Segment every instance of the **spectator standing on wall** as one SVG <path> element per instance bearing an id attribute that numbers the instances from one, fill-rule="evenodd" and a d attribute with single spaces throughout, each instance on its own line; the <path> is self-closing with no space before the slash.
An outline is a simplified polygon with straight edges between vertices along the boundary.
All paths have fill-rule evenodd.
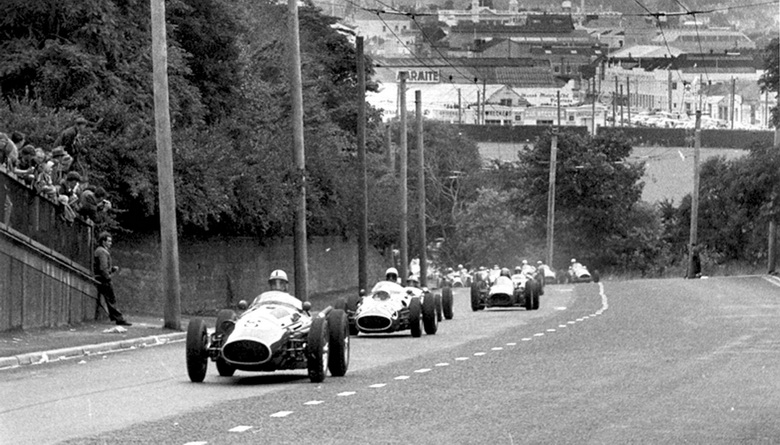
<path id="1" fill-rule="evenodd" d="M 51 160 L 54 164 L 52 174 L 52 178 L 55 184 L 59 184 L 64 178 L 66 174 L 70 169 L 74 159 L 66 153 L 64 149 L 60 147 L 56 147 L 52 152 L 51 156 Z"/>
<path id="2" fill-rule="evenodd" d="M 65 178 L 60 182 L 59 191 L 59 195 L 67 198 L 67 202 L 75 211 L 79 198 L 79 185 L 81 181 L 81 176 L 76 172 L 68 172 Z"/>
<path id="3" fill-rule="evenodd" d="M 98 237 L 98 246 L 94 253 L 94 269 L 95 277 L 98 282 L 97 286 L 99 302 L 102 297 L 110 320 L 121 326 L 131 326 L 132 324 L 125 320 L 124 316 L 116 307 L 116 299 L 112 283 L 112 275 L 117 272 L 119 268 L 113 265 L 110 252 L 113 240 L 111 235 L 107 232 L 101 232 Z"/>
<path id="4" fill-rule="evenodd" d="M 80 161 L 83 154 L 83 147 L 82 138 L 88 123 L 87 119 L 81 118 L 77 118 L 74 125 L 70 126 L 63 130 L 55 141 L 54 146 L 63 148 L 72 158 L 74 166 Z M 77 169 L 81 170 L 81 166 L 79 164 Z"/>
<path id="5" fill-rule="evenodd" d="M 100 216 L 111 209 L 111 203 L 106 199 L 108 195 L 104 188 L 100 187 L 96 187 L 89 185 L 81 192 L 77 206 L 78 208 L 78 212 L 84 219 L 88 219 L 99 225 L 101 221 Z"/>
<path id="6" fill-rule="evenodd" d="M 20 154 L 19 161 L 14 172 L 18 177 L 24 181 L 27 186 L 33 186 L 35 179 L 35 173 L 37 166 L 36 154 L 34 146 L 28 144 L 21 149 Z"/>

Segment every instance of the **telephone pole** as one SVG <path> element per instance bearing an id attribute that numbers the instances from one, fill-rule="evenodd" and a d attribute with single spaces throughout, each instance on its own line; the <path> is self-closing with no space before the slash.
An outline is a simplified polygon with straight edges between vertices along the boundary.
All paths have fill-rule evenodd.
<path id="1" fill-rule="evenodd" d="M 167 44 L 164 0 L 151 0 L 153 84 L 155 119 L 155 131 L 157 150 L 158 182 L 160 220 L 162 282 L 162 290 L 165 297 L 164 318 L 164 328 L 181 330 L 180 276 L 179 271 L 176 206 L 173 172 L 172 144 L 169 105 L 167 67 Z"/>
<path id="2" fill-rule="evenodd" d="M 400 277 L 404 282 L 408 277 L 408 227 L 407 229 L 408 218 L 407 183 L 408 161 L 407 130 L 406 88 L 406 81 L 408 72 L 404 71 L 399 73 L 400 81 L 400 111 L 401 115 L 400 122 L 400 167 L 399 184 L 400 216 L 400 228 L 399 232 L 400 244 Z"/>
<path id="3" fill-rule="evenodd" d="M 295 295 L 302 301 L 308 301 L 308 269 L 306 211 L 306 184 L 304 138 L 303 125 L 303 108 L 300 48 L 297 0 L 288 0 L 288 22 L 290 67 L 290 86 L 292 99 L 293 157 L 299 183 L 295 211 L 294 245 L 294 257 Z"/>
<path id="4" fill-rule="evenodd" d="M 554 223 L 556 183 L 557 141 L 558 143 L 558 136 L 557 131 L 552 135 L 550 158 L 548 194 L 547 221 L 547 251 L 546 264 L 552 267 L 553 263 L 553 250 L 554 228 Z"/>
<path id="5" fill-rule="evenodd" d="M 361 203 L 359 207 L 359 216 L 360 226 L 358 236 L 358 281 L 359 289 L 363 290 L 367 289 L 367 249 L 368 229 L 367 180 L 366 147 L 365 139 L 366 129 L 366 109 L 365 86 L 365 60 L 363 52 L 363 36 L 356 36 L 356 42 L 358 85 L 358 116 L 357 129 L 358 161 L 360 172 Z"/>
<path id="6" fill-rule="evenodd" d="M 421 90 L 415 90 L 416 110 L 416 130 L 418 162 L 418 195 L 419 217 L 420 247 L 420 253 L 419 257 L 420 263 L 420 286 L 424 287 L 427 286 L 427 250 L 426 223 L 426 204 L 425 181 L 425 173 L 424 169 L 425 165 L 423 131 L 423 115 L 421 95 Z"/>
<path id="7" fill-rule="evenodd" d="M 694 257 L 696 253 L 697 245 L 698 214 L 699 200 L 699 169 L 701 138 L 701 110 L 696 110 L 695 127 L 694 155 L 693 168 L 694 180 L 691 207 L 690 236 L 689 245 L 689 261 L 687 278 L 695 278 L 694 263 Z"/>

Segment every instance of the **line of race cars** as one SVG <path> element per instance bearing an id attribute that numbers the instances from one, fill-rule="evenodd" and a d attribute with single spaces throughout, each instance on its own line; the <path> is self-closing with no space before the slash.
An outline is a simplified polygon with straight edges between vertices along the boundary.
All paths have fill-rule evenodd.
<path id="1" fill-rule="evenodd" d="M 270 290 L 262 293 L 249 305 L 242 299 L 237 310 L 223 309 L 218 314 L 214 331 L 210 333 L 203 318 L 192 318 L 188 325 L 185 350 L 188 376 L 192 382 L 203 382 L 207 373 L 208 361 L 214 361 L 220 376 L 230 377 L 238 370 L 264 372 L 283 370 L 306 369 L 311 382 L 323 382 L 329 370 L 332 376 L 344 376 L 348 370 L 350 353 L 350 337 L 360 334 L 384 334 L 410 330 L 412 337 L 436 334 L 439 322 L 454 318 L 452 288 L 445 279 L 440 295 L 420 286 L 419 277 L 410 276 L 405 287 L 399 284 L 397 269 L 389 268 L 384 280 L 379 282 L 368 292 L 338 300 L 335 305 L 312 315 L 310 302 L 302 302 L 287 292 L 289 283 L 285 271 L 274 270 L 269 279 Z M 472 311 L 493 307 L 521 306 L 529 310 L 539 309 L 539 297 L 544 293 L 546 269 L 529 266 L 526 261 L 511 274 L 508 269 L 479 270 L 470 281 Z M 573 260 L 569 272 L 573 282 L 598 281 L 598 275 L 591 276 L 585 267 Z"/>

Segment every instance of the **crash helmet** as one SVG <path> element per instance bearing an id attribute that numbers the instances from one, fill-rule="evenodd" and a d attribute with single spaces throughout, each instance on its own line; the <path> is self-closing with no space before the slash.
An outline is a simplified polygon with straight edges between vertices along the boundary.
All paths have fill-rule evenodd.
<path id="1" fill-rule="evenodd" d="M 289 281 L 286 273 L 282 269 L 278 269 L 273 271 L 270 275 L 269 280 L 269 284 L 272 290 L 282 290 L 286 292 Z"/>
<path id="2" fill-rule="evenodd" d="M 510 271 L 508 268 L 502 268 L 500 274 L 500 276 L 509 277 L 511 276 Z"/>
<path id="3" fill-rule="evenodd" d="M 574 263 L 576 263 L 576 259 L 572 258 L 571 261 L 572 265 Z"/>
<path id="4" fill-rule="evenodd" d="M 460 270 L 461 269 L 463 269 L 463 265 L 461 264 L 460 264 L 456 267 Z"/>
<path id="5" fill-rule="evenodd" d="M 448 267 L 446 270 L 447 273 L 451 273 L 453 272 L 453 268 L 452 267 Z"/>
<path id="6" fill-rule="evenodd" d="M 495 264 L 493 267 L 494 270 L 498 270 L 500 269 L 498 264 Z"/>
<path id="7" fill-rule="evenodd" d="M 518 274 L 522 272 L 522 267 L 518 266 L 514 268 L 514 270 L 516 274 Z"/>
<path id="8" fill-rule="evenodd" d="M 544 263 L 540 260 L 537 261 L 537 266 L 540 266 Z"/>
<path id="9" fill-rule="evenodd" d="M 420 282 L 419 276 L 414 274 L 409 276 L 407 280 L 407 284 L 408 286 L 417 287 L 419 286 Z"/>
<path id="10" fill-rule="evenodd" d="M 387 281 L 397 282 L 398 278 L 398 272 L 396 268 L 392 267 L 391 267 L 386 270 L 386 272 L 385 276 Z"/>
<path id="11" fill-rule="evenodd" d="M 528 261 L 524 259 L 523 261 L 522 259 L 522 264 L 523 266 L 528 265 Z"/>

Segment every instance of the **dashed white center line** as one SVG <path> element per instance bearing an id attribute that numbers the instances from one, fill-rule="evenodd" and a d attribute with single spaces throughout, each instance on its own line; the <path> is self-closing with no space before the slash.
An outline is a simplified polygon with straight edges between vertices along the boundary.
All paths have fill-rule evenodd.
<path id="1" fill-rule="evenodd" d="M 394 380 L 406 380 L 410 378 L 410 376 L 406 375 L 402 375 L 394 378 Z"/>
<path id="2" fill-rule="evenodd" d="M 567 324 L 574 324 L 577 322 L 575 321 L 568 321 Z"/>
<path id="3" fill-rule="evenodd" d="M 237 433 L 244 432 L 252 428 L 252 426 L 237 426 L 235 427 L 230 429 L 229 432 L 233 432 Z"/>
<path id="4" fill-rule="evenodd" d="M 451 364 L 444 362 L 440 363 L 435 364 L 436 367 L 443 367 L 448 366 Z"/>
<path id="5" fill-rule="evenodd" d="M 186 445 L 205 445 L 209 442 L 205 441 L 193 441 L 195 442 L 190 442 L 183 444 Z"/>
<path id="6" fill-rule="evenodd" d="M 510 342 L 505 344 L 508 346 L 514 346 L 518 343 L 512 342 Z"/>
<path id="7" fill-rule="evenodd" d="M 496 351 L 503 350 L 503 347 L 495 347 L 491 348 L 491 350 Z"/>
<path id="8" fill-rule="evenodd" d="M 482 356 L 486 354 L 485 352 L 477 352 L 472 355 L 476 356 Z"/>
<path id="9" fill-rule="evenodd" d="M 583 318 L 579 318 L 575 320 L 579 322 L 585 320 Z"/>
<path id="10" fill-rule="evenodd" d="M 556 307 L 553 309 L 560 311 L 566 310 L 568 308 L 564 307 Z"/>
<path id="11" fill-rule="evenodd" d="M 536 333 L 535 335 L 534 333 L 534 337 L 538 337 L 546 335 L 543 333 Z"/>
<path id="12" fill-rule="evenodd" d="M 429 368 L 423 368 L 416 370 L 413 372 L 418 373 L 424 373 L 429 372 L 432 370 Z"/>
<path id="13" fill-rule="evenodd" d="M 587 316 L 587 315 L 583 317 L 583 319 L 587 319 L 591 317 L 589 316 Z"/>
<path id="14" fill-rule="evenodd" d="M 270 417 L 279 418 L 287 417 L 288 416 L 294 412 L 292 411 L 280 411 L 270 415 Z"/>
<path id="15" fill-rule="evenodd" d="M 304 405 L 312 406 L 314 405 L 318 405 L 324 403 L 324 401 L 317 400 L 313 400 L 311 401 L 305 402 Z"/>
<path id="16" fill-rule="evenodd" d="M 547 329 L 547 332 L 556 332 L 556 329 Z"/>
<path id="17" fill-rule="evenodd" d="M 369 388 L 381 388 L 387 385 L 384 383 L 378 383 L 380 384 L 375 384 L 369 385 Z"/>
<path id="18" fill-rule="evenodd" d="M 342 397 L 351 396 L 357 393 L 354 391 L 346 391 L 344 392 L 338 393 L 337 396 Z"/>
<path id="19" fill-rule="evenodd" d="M 533 339 L 529 337 L 521 339 L 521 341 L 529 341 Z"/>
<path id="20" fill-rule="evenodd" d="M 464 361 L 470 359 L 467 357 L 456 357 L 455 360 L 458 361 Z"/>
<path id="21" fill-rule="evenodd" d="M 557 327 L 561 328 L 565 328 L 568 326 L 564 324 L 562 324 Z"/>

